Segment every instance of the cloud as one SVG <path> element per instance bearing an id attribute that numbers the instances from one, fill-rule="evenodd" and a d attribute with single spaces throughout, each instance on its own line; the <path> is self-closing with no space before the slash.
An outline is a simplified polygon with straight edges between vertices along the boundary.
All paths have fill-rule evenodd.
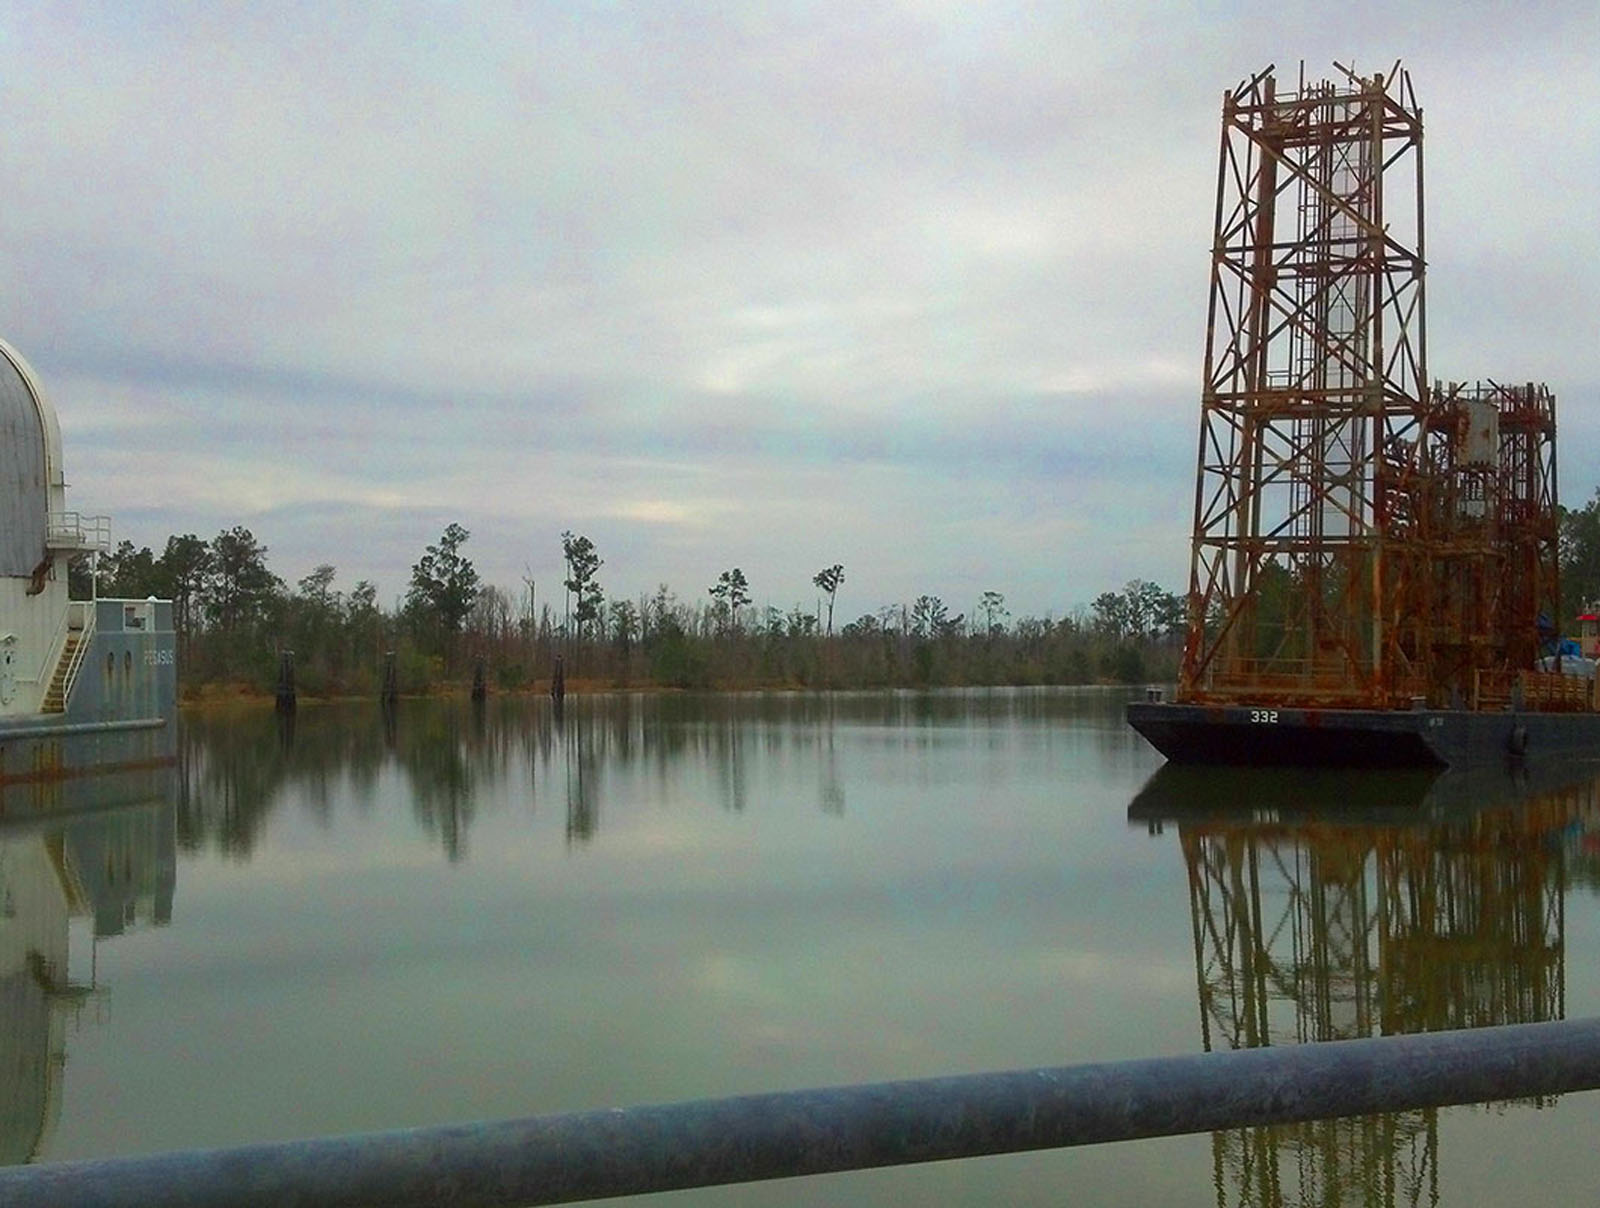
<path id="1" fill-rule="evenodd" d="M 692 595 L 730 564 L 758 568 L 779 603 L 804 597 L 815 567 L 843 559 L 865 600 L 1005 589 L 1015 611 L 1063 611 L 1135 576 L 1180 585 L 1187 535 L 1221 91 L 1271 60 L 1286 79 L 1338 59 L 1371 71 L 1404 52 L 1429 119 L 1430 358 L 1439 375 L 1549 378 L 1563 399 L 1563 449 L 1595 449 L 1600 362 L 1583 324 L 1597 302 L 1590 272 L 1598 124 L 1592 11 L 1559 4 L 1507 25 L 1489 5 L 1449 10 L 1262 6 L 1190 13 L 1099 5 L 656 7 L 478 5 L 469 13 L 401 2 L 375 17 L 317 6 L 19 8 L 0 22 L 8 137 L 0 152 L 9 187 L 0 329 L 35 362 L 60 408 L 75 502 L 110 510 L 137 541 L 245 522 L 294 578 L 320 561 L 398 591 L 421 548 L 454 518 L 474 529 L 471 552 L 492 581 L 514 584 L 528 568 L 551 577 L 558 532 L 587 531 L 603 549 L 608 588 L 628 595 L 664 580 Z"/>

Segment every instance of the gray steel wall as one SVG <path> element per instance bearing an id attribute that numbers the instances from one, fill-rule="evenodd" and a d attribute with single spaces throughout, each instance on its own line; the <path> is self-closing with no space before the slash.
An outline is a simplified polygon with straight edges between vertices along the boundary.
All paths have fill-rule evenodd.
<path id="1" fill-rule="evenodd" d="M 48 504 L 44 429 L 27 383 L 10 360 L 0 355 L 0 575 L 21 576 L 30 574 L 43 558 Z"/>

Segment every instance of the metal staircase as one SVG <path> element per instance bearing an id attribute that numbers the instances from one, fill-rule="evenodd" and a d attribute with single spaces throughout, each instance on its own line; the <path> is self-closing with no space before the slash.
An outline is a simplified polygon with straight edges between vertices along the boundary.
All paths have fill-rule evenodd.
<path id="1" fill-rule="evenodd" d="M 86 634 L 80 630 L 69 629 L 65 637 L 61 655 L 57 662 L 54 674 L 45 694 L 41 709 L 45 713 L 63 713 L 68 692 L 78 666 L 81 661 L 80 652 L 86 640 Z"/>

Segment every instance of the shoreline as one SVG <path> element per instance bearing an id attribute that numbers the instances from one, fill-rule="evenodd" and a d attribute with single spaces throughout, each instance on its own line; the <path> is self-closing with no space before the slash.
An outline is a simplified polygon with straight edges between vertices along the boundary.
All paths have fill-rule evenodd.
<path id="1" fill-rule="evenodd" d="M 566 696 L 728 694 L 862 692 L 927 692 L 981 688 L 1137 688 L 1133 685 L 1112 681 L 1095 681 L 1075 684 L 1059 683 L 951 683 L 932 685 L 901 684 L 870 686 L 821 686 L 801 684 L 769 684 L 691 688 L 651 684 L 617 685 L 591 680 L 568 680 Z M 209 685 L 195 694 L 179 697 L 179 713 L 210 713 L 276 707 L 275 693 L 240 685 Z M 382 704 L 377 694 L 316 695 L 305 693 L 297 695 L 296 708 L 359 703 Z M 400 701 L 462 700 L 470 697 L 471 684 L 452 682 L 426 692 L 400 694 Z M 547 687 L 490 691 L 489 698 L 525 699 L 531 697 L 551 698 Z"/>

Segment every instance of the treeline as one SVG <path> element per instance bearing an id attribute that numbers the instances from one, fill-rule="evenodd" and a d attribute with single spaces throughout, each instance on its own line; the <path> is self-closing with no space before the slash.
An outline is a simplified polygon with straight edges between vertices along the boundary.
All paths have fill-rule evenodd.
<path id="1" fill-rule="evenodd" d="M 560 659 L 566 678 L 604 687 L 721 688 L 792 687 L 866 688 L 1017 684 L 1136 683 L 1175 677 L 1183 624 L 1183 600 L 1152 583 L 1136 580 L 1066 617 L 1012 617 L 1000 591 L 985 592 L 972 616 L 954 614 L 938 595 L 884 605 L 835 627 L 835 606 L 847 575 L 841 563 L 814 574 L 816 607 L 756 607 L 743 570 L 730 567 L 698 598 L 682 599 L 666 584 L 636 599 L 608 599 L 597 577 L 604 563 L 590 539 L 567 532 L 560 539 L 567 576 L 559 602 L 535 600 L 532 584 L 516 594 L 481 582 L 464 549 L 470 533 L 454 523 L 417 559 L 404 602 L 387 611 L 369 580 L 338 591 L 334 565 L 322 564 L 291 587 L 269 569 L 266 547 L 241 525 L 206 541 L 192 534 L 170 537 L 160 553 L 124 541 L 114 551 L 74 566 L 74 595 L 104 597 L 173 599 L 183 692 L 192 697 L 215 685 L 271 690 L 282 650 L 294 651 L 298 689 L 313 696 L 377 694 L 387 652 L 394 652 L 401 692 L 417 693 L 468 680 L 481 659 L 491 684 L 504 691 L 543 689 Z"/>
<path id="2" fill-rule="evenodd" d="M 1575 617 L 1600 605 L 1600 487 L 1581 509 L 1558 508 L 1559 555 L 1561 579 L 1563 621 L 1575 629 Z"/>

